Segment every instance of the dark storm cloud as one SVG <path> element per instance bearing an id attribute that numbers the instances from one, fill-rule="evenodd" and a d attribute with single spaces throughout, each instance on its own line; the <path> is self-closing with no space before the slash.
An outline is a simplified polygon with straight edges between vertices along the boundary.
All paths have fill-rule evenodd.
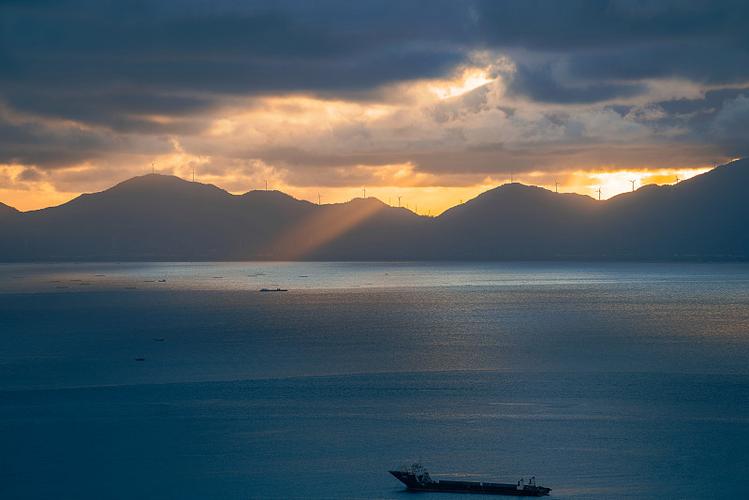
<path id="1" fill-rule="evenodd" d="M 51 168 L 71 165 L 91 157 L 101 150 L 102 142 L 98 134 L 78 131 L 67 131 L 61 134 L 34 123 L 15 124 L 5 121 L 0 115 L 0 163 L 16 163 L 38 165 Z"/>
<path id="2" fill-rule="evenodd" d="M 97 129 L 83 129 L 62 124 L 50 125 L 38 122 L 13 122 L 0 111 L 0 163 L 33 165 L 47 169 L 61 168 L 75 165 L 81 162 L 98 158 L 103 158 L 110 154 L 120 152 L 132 152 L 133 144 L 128 138 Z M 171 146 L 164 140 L 156 140 L 138 144 L 141 153 L 153 154 L 171 151 Z"/>
<path id="3" fill-rule="evenodd" d="M 8 96 L 6 103 L 10 107 L 37 115 L 72 120 L 93 125 L 103 125 L 119 132 L 162 133 L 196 133 L 206 126 L 205 122 L 190 120 L 192 114 L 212 109 L 212 101 L 204 98 L 187 98 L 171 95 L 148 94 L 124 90 L 100 91 L 94 90 L 84 93 L 74 89 L 67 90 L 62 88 L 53 93 L 21 89 Z M 148 117 L 163 116 L 171 118 L 169 122 L 161 123 Z"/>
<path id="4" fill-rule="evenodd" d="M 749 154 L 746 138 L 746 132 L 749 128 L 749 88 L 723 88 L 723 89 L 707 91 L 702 98 L 672 100 L 653 103 L 652 108 L 664 111 L 661 115 L 651 120 L 649 124 L 652 128 L 681 127 L 686 132 L 678 138 L 683 142 L 710 142 L 725 149 L 725 154 L 731 156 L 745 156 Z M 637 109 L 631 106 L 617 107 L 622 115 L 633 116 Z"/>
<path id="5" fill-rule="evenodd" d="M 657 2 L 612 0 L 471 0 L 463 2 L 444 0 L 403 1 L 297 0 L 274 1 L 192 0 L 180 1 L 30 0 L 0 3 L 0 102 L 15 112 L 39 117 L 71 120 L 122 134 L 198 134 L 206 125 L 199 117 L 234 97 L 302 92 L 332 97 L 372 98 L 383 85 L 417 79 L 439 77 L 470 61 L 471 53 L 484 50 L 507 55 L 517 64 L 517 71 L 509 81 L 510 94 L 536 101 L 566 105 L 614 101 L 643 94 L 648 89 L 643 79 L 680 78 L 703 84 L 735 84 L 749 81 L 749 3 L 742 0 L 666 0 Z M 108 135 L 73 131 L 51 134 L 16 126 L 3 139 L 0 157 L 46 164 L 91 157 L 112 148 Z M 714 136 L 728 133 L 726 126 L 707 126 Z M 719 110 L 723 101 L 709 104 Z M 721 118 L 730 123 L 729 110 Z M 152 120 L 155 114 L 170 120 Z"/>
<path id="6" fill-rule="evenodd" d="M 729 154 L 742 157 L 749 155 L 749 143 L 747 140 L 747 130 L 749 130 L 749 91 L 746 95 L 742 94 L 733 99 L 725 101 L 712 122 L 710 130 L 719 144 L 723 145 Z"/>
<path id="7" fill-rule="evenodd" d="M 678 99 L 658 102 L 657 104 L 665 110 L 670 115 L 684 116 L 701 115 L 715 112 L 722 106 L 725 101 L 734 99 L 741 94 L 747 93 L 747 89 L 739 88 L 725 88 L 716 90 L 707 91 L 702 98 L 696 99 Z"/>
<path id="8" fill-rule="evenodd" d="M 513 93 L 527 96 L 535 101 L 557 103 L 592 103 L 625 97 L 630 97 L 644 92 L 647 87 L 638 83 L 616 83 L 600 82 L 564 83 L 552 73 L 552 68 L 548 65 L 540 65 L 533 67 L 519 65 L 512 81 L 511 89 Z"/>
<path id="9" fill-rule="evenodd" d="M 195 93 L 203 94 L 203 99 L 228 94 L 278 93 L 288 91 L 330 92 L 369 89 L 391 82 L 443 74 L 463 59 L 464 51 L 452 44 L 449 35 L 444 46 L 439 40 L 440 24 L 454 25 L 454 15 L 441 20 L 426 15 L 427 24 L 417 22 L 417 9 L 392 4 L 382 13 L 377 8 L 332 2 L 186 2 L 103 2 L 63 1 L 55 4 L 39 3 L 2 6 L 2 38 L 0 83 L 4 94 L 57 94 L 60 90 L 88 92 L 93 89 L 98 94 L 112 93 L 114 98 L 96 103 L 103 114 L 119 113 L 116 96 L 122 87 L 145 104 L 168 92 L 180 92 L 184 105 L 191 108 Z M 31 105 L 33 99 L 15 99 L 22 110 L 43 111 Z M 439 1 L 431 6 L 440 10 Z"/>
<path id="10" fill-rule="evenodd" d="M 745 21 L 749 6 L 742 0 L 662 0 L 656 1 L 634 0 L 573 0 L 560 2 L 555 0 L 520 0 L 504 1 L 482 0 L 478 5 L 481 36 L 493 45 L 519 47 L 532 50 L 560 52 L 579 50 L 614 48 L 636 44 L 647 45 L 688 41 L 703 38 L 726 42 L 742 40 L 746 43 Z"/>
<path id="11" fill-rule="evenodd" d="M 638 80 L 658 78 L 683 78 L 702 83 L 727 83 L 744 82 L 749 79 L 749 34 L 745 22 L 749 15 L 749 3 L 744 1 L 670 0 L 656 2 L 594 0 L 562 2 L 535 0 L 516 2 L 481 2 L 479 24 L 482 41 L 492 46 L 515 50 L 520 71 L 512 86 L 513 91 L 546 102 L 593 102 L 631 96 L 645 90 Z"/>
<path id="12" fill-rule="evenodd" d="M 125 85 L 133 96 L 141 95 L 145 105 L 159 92 L 251 93 L 299 90 L 326 92 L 369 89 L 394 81 L 439 76 L 463 60 L 469 50 L 486 48 L 521 49 L 565 58 L 573 78 L 591 78 L 587 88 L 594 94 L 609 97 L 632 92 L 631 87 L 606 85 L 595 80 L 602 78 L 634 79 L 671 74 L 715 80 L 747 77 L 749 66 L 736 63 L 748 57 L 749 37 L 742 20 L 749 16 L 749 6 L 744 2 L 669 1 L 659 2 L 588 0 L 563 2 L 530 0 L 453 2 L 445 1 L 310 2 L 304 1 L 258 2 L 166 2 L 65 0 L 57 2 L 5 2 L 2 7 L 0 62 L 4 70 L 0 79 L 4 91 L 70 89 L 114 91 Z M 520 61 L 526 69 L 519 90 L 528 85 L 532 92 L 551 85 L 547 71 L 530 71 L 531 61 Z M 570 91 L 556 91 L 563 103 L 571 99 Z M 181 97 L 186 107 L 194 106 L 187 97 Z M 103 113 L 121 111 L 115 106 Z"/>
<path id="13" fill-rule="evenodd" d="M 606 51 L 594 51 L 576 54 L 564 58 L 567 63 L 569 73 L 581 79 L 634 79 L 678 77 L 700 82 L 720 84 L 745 82 L 749 76 L 749 49 L 739 40 L 727 37 L 716 39 L 704 39 L 697 42 L 665 42 L 651 46 L 621 47 L 613 53 Z"/>

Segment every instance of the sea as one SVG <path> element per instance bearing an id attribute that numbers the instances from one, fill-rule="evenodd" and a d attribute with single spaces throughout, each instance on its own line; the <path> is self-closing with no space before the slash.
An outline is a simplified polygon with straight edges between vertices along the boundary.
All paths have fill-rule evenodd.
<path id="1" fill-rule="evenodd" d="M 81 263 L 0 265 L 0 499 L 460 499 L 462 494 L 408 492 L 387 471 L 418 461 L 436 478 L 510 482 L 533 477 L 560 499 L 744 499 L 749 492 L 749 264 L 715 263 Z M 262 287 L 289 291 L 261 292 Z"/>

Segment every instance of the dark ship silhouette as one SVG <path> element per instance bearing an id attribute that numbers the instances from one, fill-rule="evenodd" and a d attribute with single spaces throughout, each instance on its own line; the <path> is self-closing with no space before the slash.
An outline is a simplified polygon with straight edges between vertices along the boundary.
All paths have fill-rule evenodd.
<path id="1" fill-rule="evenodd" d="M 472 481 L 432 480 L 426 469 L 418 463 L 402 467 L 400 470 L 391 470 L 390 473 L 404 484 L 409 490 L 424 491 L 437 491 L 441 492 L 489 494 L 536 497 L 549 495 L 551 489 L 546 487 L 536 485 L 535 476 L 526 484 L 522 478 L 516 484 Z"/>

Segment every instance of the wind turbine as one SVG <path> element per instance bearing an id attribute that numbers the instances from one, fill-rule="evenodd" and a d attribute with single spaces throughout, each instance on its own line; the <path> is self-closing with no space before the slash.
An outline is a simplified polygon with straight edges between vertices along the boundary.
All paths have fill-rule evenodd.
<path id="1" fill-rule="evenodd" d="M 401 196 L 398 196 L 398 206 L 400 209 L 401 205 Z"/>
<path id="2" fill-rule="evenodd" d="M 597 190 L 598 195 L 598 199 L 600 202 L 601 198 L 601 190 L 600 185 Z"/>
<path id="3" fill-rule="evenodd" d="M 318 193 L 318 205 L 321 205 L 321 196 L 319 192 Z"/>
<path id="4" fill-rule="evenodd" d="M 555 178 L 554 182 L 555 186 L 555 193 L 558 193 L 558 186 L 559 184 Z"/>
<path id="5" fill-rule="evenodd" d="M 631 183 L 632 187 L 632 192 L 636 191 L 635 190 L 635 186 L 636 180 L 630 180 L 629 182 Z"/>

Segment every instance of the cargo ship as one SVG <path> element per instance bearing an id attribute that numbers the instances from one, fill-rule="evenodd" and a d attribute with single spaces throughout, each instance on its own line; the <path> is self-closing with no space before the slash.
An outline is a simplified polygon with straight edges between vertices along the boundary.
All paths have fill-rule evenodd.
<path id="1" fill-rule="evenodd" d="M 404 484 L 409 490 L 422 491 L 487 494 L 502 495 L 537 497 L 549 495 L 551 489 L 546 487 L 536 485 L 535 476 L 526 483 L 524 479 L 519 479 L 516 484 L 506 483 L 467 481 L 439 480 L 432 479 L 426 469 L 419 462 L 399 469 L 389 471 L 392 475 Z"/>

